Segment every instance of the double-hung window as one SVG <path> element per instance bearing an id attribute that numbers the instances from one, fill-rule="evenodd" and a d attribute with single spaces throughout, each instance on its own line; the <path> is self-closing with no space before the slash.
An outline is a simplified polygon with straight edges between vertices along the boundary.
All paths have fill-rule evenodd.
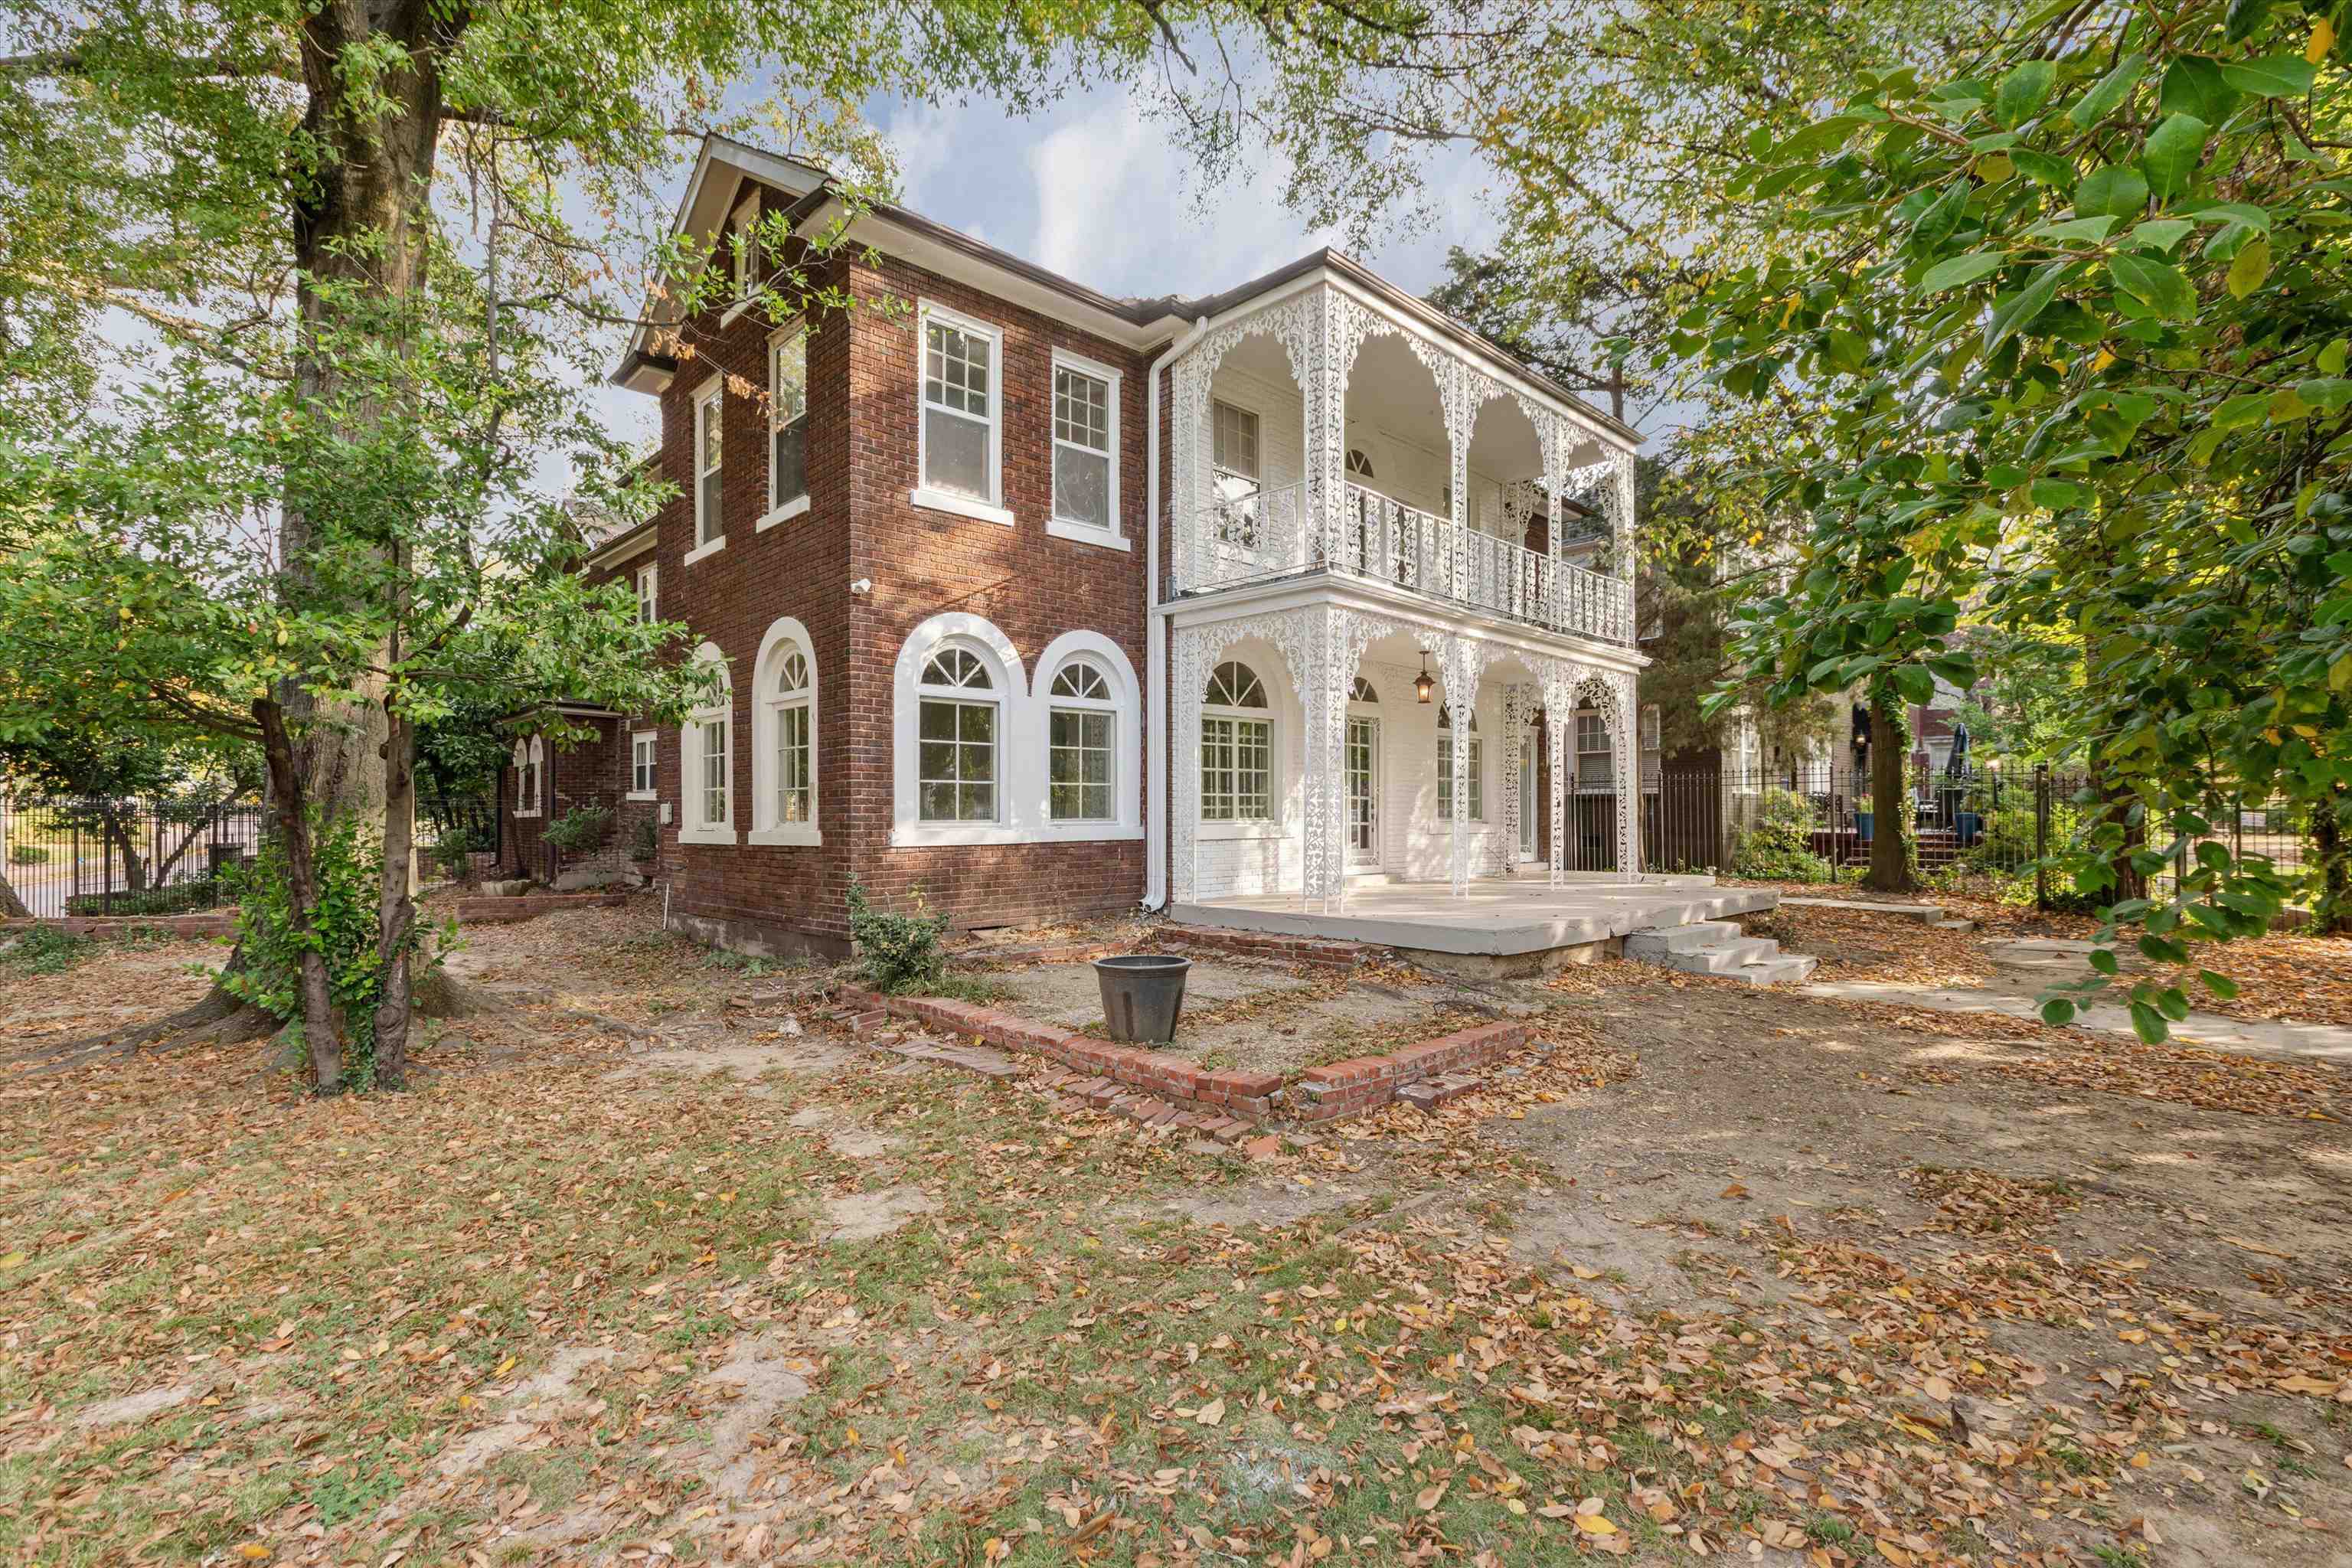
<path id="1" fill-rule="evenodd" d="M 808 494 L 806 466 L 809 417 L 807 377 L 807 332 L 796 326 L 780 334 L 770 345 L 770 450 L 768 514 L 763 522 L 778 521 L 791 510 L 805 505 Z"/>
<path id="2" fill-rule="evenodd" d="M 534 737 L 517 741 L 512 755 L 517 777 L 517 800 L 515 813 L 516 816 L 537 816 L 541 814 L 545 793 L 544 744 L 541 739 Z"/>
<path id="3" fill-rule="evenodd" d="M 696 541 L 698 548 L 711 546 L 724 535 L 720 509 L 722 451 L 722 382 L 716 377 L 696 396 L 693 406 L 694 433 Z"/>
<path id="4" fill-rule="evenodd" d="M 699 824 L 708 830 L 731 827 L 731 793 L 730 721 L 725 717 L 706 718 L 698 723 Z"/>
<path id="5" fill-rule="evenodd" d="M 920 317 L 919 482 L 913 498 L 915 502 L 1010 525 L 1013 517 L 999 507 L 1001 390 L 998 384 L 1001 336 L 997 329 L 925 305 Z"/>
<path id="6" fill-rule="evenodd" d="M 635 575 L 635 584 L 638 621 L 651 622 L 658 618 L 658 580 L 656 564 L 649 563 L 638 568 Z"/>
<path id="7" fill-rule="evenodd" d="M 650 731 L 633 733 L 631 740 L 631 774 L 630 795 L 632 799 L 653 799 L 656 792 L 656 735 Z"/>
<path id="8" fill-rule="evenodd" d="M 729 227 L 736 299 L 749 299 L 761 279 L 758 236 L 760 211 L 759 201 L 755 194 L 739 204 L 730 217 Z"/>
<path id="9" fill-rule="evenodd" d="M 999 696 L 990 666 L 971 649 L 951 644 L 931 657 L 921 674 L 918 714 L 918 794 L 919 820 L 928 823 L 989 823 L 999 819 L 998 756 L 1001 716 Z"/>
<path id="10" fill-rule="evenodd" d="M 1577 780 L 1580 790 L 1608 789 L 1613 781 L 1613 751 L 1604 718 L 1599 713 L 1587 711 L 1578 713 L 1576 723 L 1577 752 Z"/>
<path id="11" fill-rule="evenodd" d="M 1438 812 L 1441 818 L 1450 825 L 1454 816 L 1454 752 L 1451 707 L 1440 709 L 1438 719 Z M 1466 770 L 1467 787 L 1466 817 L 1471 822 L 1484 822 L 1483 773 L 1481 750 L 1475 713 L 1469 714 Z"/>
<path id="12" fill-rule="evenodd" d="M 1204 694 L 1201 765 L 1202 820 L 1215 823 L 1263 823 L 1272 818 L 1272 729 L 1266 695 L 1259 679 L 1246 665 L 1228 660 L 1213 669 Z"/>
<path id="13" fill-rule="evenodd" d="M 1246 551 L 1256 549 L 1260 531 L 1259 514 L 1262 477 L 1260 424 L 1257 413 L 1220 401 L 1212 404 L 1213 451 L 1218 542 Z"/>
<path id="14" fill-rule="evenodd" d="M 1052 519 L 1057 523 L 1109 535 L 1118 531 L 1118 509 L 1116 450 L 1118 382 L 1116 374 L 1056 353 L 1053 370 L 1052 444 Z"/>
<path id="15" fill-rule="evenodd" d="M 1115 818 L 1113 772 L 1118 718 L 1114 690 L 1106 674 L 1091 661 L 1074 659 L 1058 671 L 1050 687 L 1048 787 L 1050 817 L 1056 822 L 1104 822 Z"/>

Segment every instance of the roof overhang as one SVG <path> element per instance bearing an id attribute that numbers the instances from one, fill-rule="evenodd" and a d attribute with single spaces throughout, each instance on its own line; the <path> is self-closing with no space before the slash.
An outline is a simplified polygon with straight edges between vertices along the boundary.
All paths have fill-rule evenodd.
<path id="1" fill-rule="evenodd" d="M 653 548 L 657 539 L 656 520 L 650 519 L 635 526 L 595 548 L 583 563 L 582 570 L 592 571 L 623 563 Z"/>

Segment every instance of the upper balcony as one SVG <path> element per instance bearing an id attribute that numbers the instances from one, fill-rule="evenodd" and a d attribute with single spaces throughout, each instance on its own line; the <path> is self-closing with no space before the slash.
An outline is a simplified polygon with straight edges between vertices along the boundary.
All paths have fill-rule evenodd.
<path id="1" fill-rule="evenodd" d="M 1499 357 L 1479 358 L 1391 304 L 1324 279 L 1215 323 L 1176 360 L 1172 378 L 1171 588 L 1182 595 L 1315 572 L 1351 576 L 1552 632 L 1626 647 L 1636 636 L 1630 577 L 1633 452 L 1624 435 Z"/>

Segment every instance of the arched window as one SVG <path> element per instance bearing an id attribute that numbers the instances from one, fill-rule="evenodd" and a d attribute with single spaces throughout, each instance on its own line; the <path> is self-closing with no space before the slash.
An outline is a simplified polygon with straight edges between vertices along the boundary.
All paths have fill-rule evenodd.
<path id="1" fill-rule="evenodd" d="M 786 616 L 772 623 L 763 639 L 755 667 L 757 682 L 753 710 L 753 801 L 752 844 L 818 844 L 819 765 L 816 664 L 808 634 L 799 620 Z"/>
<path id="2" fill-rule="evenodd" d="M 1442 707 L 1438 716 L 1438 813 L 1444 821 L 1450 824 L 1454 816 L 1454 759 L 1450 707 Z M 1471 822 L 1484 822 L 1483 775 L 1481 744 L 1476 733 L 1476 717 L 1474 710 L 1468 715 L 1467 792 L 1466 815 Z"/>
<path id="3" fill-rule="evenodd" d="M 1371 479 L 1377 478 L 1370 457 L 1361 448 L 1351 447 L 1347 449 L 1345 456 L 1345 470 L 1349 477 Z"/>
<path id="4" fill-rule="evenodd" d="M 1207 683 L 1202 725 L 1201 816 L 1205 822 L 1261 822 L 1272 819 L 1272 725 L 1266 695 L 1258 676 L 1244 664 L 1228 660 L 1216 666 Z"/>
<path id="5" fill-rule="evenodd" d="M 918 778 L 919 820 L 927 823 L 996 822 L 1000 817 L 999 752 L 1004 711 L 989 663 L 971 647 L 950 642 L 927 660 L 919 679 Z"/>
<path id="6" fill-rule="evenodd" d="M 544 743 L 539 736 L 518 740 L 513 750 L 513 762 L 517 777 L 517 794 L 515 814 L 518 817 L 537 816 L 542 814 L 545 792 Z"/>
<path id="7" fill-rule="evenodd" d="M 1051 682 L 1048 731 L 1048 800 L 1050 819 L 1058 822 L 1102 822 L 1116 819 L 1115 760 L 1117 751 L 1118 707 L 1112 680 L 1093 660 L 1081 658 L 1065 663 Z"/>
<path id="8" fill-rule="evenodd" d="M 1376 690 L 1364 678 L 1359 676 L 1353 679 L 1349 700 L 1352 702 L 1377 705 L 1379 701 Z"/>
<path id="9" fill-rule="evenodd" d="M 734 845 L 737 841 L 732 812 L 732 693 L 725 658 L 715 645 L 705 641 L 695 649 L 694 659 L 715 669 L 717 689 L 690 714 L 681 731 L 682 802 L 681 843 Z"/>

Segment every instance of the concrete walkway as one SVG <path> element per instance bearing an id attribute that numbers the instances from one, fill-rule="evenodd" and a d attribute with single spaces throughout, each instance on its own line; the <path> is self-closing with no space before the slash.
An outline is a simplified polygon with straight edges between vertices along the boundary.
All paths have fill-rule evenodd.
<path id="1" fill-rule="evenodd" d="M 1895 983 L 1862 982 L 1817 983 L 1801 987 L 1802 994 L 1833 999 L 1872 1001 L 1957 1014 L 1992 1013 L 2018 1018 L 2040 1019 L 2040 994 L 2054 983 L 2078 978 L 2090 973 L 2082 958 L 2098 945 L 2089 942 L 2057 939 L 2031 939 L 1997 943 L 1990 949 L 2000 968 L 1994 979 L 1982 987 L 1924 987 Z M 2352 1065 L 2352 1028 L 2328 1025 L 2247 1020 L 2193 1011 L 2186 1021 L 2171 1025 L 2172 1039 L 2251 1056 Z M 2133 1032 L 2128 1008 L 2120 1003 L 2095 1002 L 2079 1005 L 2074 1024 L 2086 1028 L 2127 1034 Z"/>
<path id="2" fill-rule="evenodd" d="M 1225 897 L 1173 905 L 1170 913 L 1180 923 L 1251 930 L 1464 955 L 1519 955 L 1596 942 L 1633 932 L 1769 910 L 1780 899 L 1774 889 L 1717 887 L 1710 877 L 1651 874 L 1631 884 L 1591 875 L 1557 887 L 1533 878 L 1475 879 L 1460 899 L 1443 882 L 1370 882 L 1349 888 L 1342 913 L 1307 910 L 1297 893 Z"/>

